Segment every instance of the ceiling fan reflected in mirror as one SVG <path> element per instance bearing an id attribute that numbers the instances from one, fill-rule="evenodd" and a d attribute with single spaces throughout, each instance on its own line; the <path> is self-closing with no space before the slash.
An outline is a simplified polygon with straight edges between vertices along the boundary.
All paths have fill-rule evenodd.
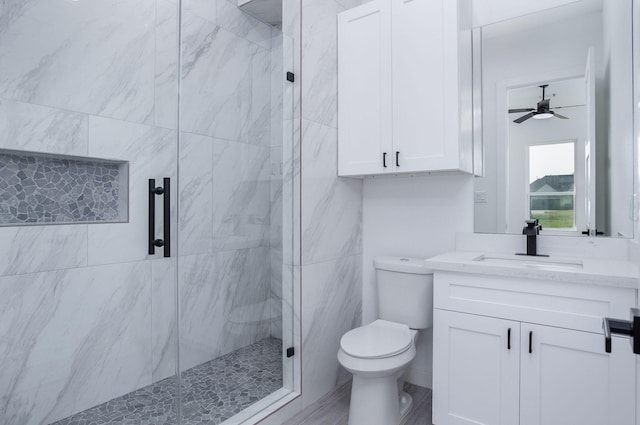
<path id="1" fill-rule="evenodd" d="M 531 118 L 538 119 L 546 119 L 554 117 L 562 119 L 567 119 L 569 118 L 555 112 L 551 110 L 550 103 L 550 99 L 545 99 L 545 90 L 548 84 L 539 86 L 542 90 L 542 100 L 538 102 L 536 108 L 509 109 L 508 113 L 516 113 L 529 112 L 513 121 L 514 122 L 519 124 Z"/>

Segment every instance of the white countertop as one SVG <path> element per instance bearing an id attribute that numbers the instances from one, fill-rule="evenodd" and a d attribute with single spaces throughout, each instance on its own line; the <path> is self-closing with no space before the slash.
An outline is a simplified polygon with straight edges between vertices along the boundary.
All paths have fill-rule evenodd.
<path id="1" fill-rule="evenodd" d="M 441 271 L 510 277 L 537 279 L 597 285 L 611 286 L 638 289 L 640 276 L 637 266 L 630 261 L 622 260 L 587 258 L 576 258 L 552 256 L 547 259 L 535 257 L 495 254 L 489 252 L 467 251 L 454 251 L 427 259 L 425 264 L 435 272 Z M 484 256 L 497 258 L 496 262 L 488 261 L 477 261 Z M 581 263 L 581 267 L 572 268 L 571 263 Z M 508 261 L 501 262 L 500 257 Z M 558 261 L 559 265 L 553 264 Z"/>

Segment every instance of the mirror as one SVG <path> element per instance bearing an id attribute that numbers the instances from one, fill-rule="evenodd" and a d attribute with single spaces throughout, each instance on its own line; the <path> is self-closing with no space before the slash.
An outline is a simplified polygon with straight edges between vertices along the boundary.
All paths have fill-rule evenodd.
<path id="1" fill-rule="evenodd" d="M 543 2 L 547 8 L 508 18 L 482 9 L 493 2 L 476 0 L 474 16 L 478 17 L 474 31 L 474 80 L 482 89 L 474 88 L 474 105 L 481 105 L 482 147 L 482 174 L 475 179 L 475 232 L 521 234 L 525 219 L 538 218 L 545 234 L 633 237 L 634 186 L 632 12 L 632 0 L 583 0 L 548 8 L 550 1 Z"/>

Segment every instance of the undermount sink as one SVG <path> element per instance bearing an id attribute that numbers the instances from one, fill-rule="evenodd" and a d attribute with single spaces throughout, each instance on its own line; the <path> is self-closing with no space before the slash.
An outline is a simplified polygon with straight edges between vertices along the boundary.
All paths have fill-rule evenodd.
<path id="1" fill-rule="evenodd" d="M 518 255 L 484 254 L 473 259 L 473 260 L 487 264 L 539 269 L 554 270 L 579 270 L 583 269 L 583 263 L 582 259 L 558 257 L 550 257 Z"/>

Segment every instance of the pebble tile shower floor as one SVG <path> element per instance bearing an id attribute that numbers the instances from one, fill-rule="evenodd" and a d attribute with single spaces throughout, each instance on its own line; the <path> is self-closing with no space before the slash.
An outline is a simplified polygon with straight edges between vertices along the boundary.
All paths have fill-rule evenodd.
<path id="1" fill-rule="evenodd" d="M 186 425 L 217 425 L 282 387 L 282 341 L 275 338 L 267 338 L 260 341 L 183 372 L 182 377 L 182 423 Z M 50 425 L 176 425 L 176 387 L 174 378 L 168 378 L 62 420 L 56 422 Z"/>

